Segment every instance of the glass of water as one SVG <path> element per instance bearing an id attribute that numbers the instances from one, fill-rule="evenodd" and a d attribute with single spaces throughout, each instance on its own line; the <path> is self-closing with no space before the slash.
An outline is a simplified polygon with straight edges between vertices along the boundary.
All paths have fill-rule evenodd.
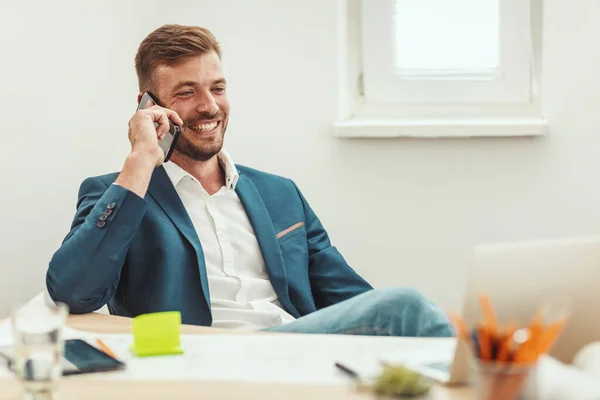
<path id="1" fill-rule="evenodd" d="M 65 304 L 60 303 L 53 305 L 29 304 L 13 312 L 11 318 L 13 328 L 14 346 L 13 368 L 23 385 L 26 400 L 56 399 L 58 383 L 62 373 L 62 360 L 64 352 L 64 341 L 62 331 L 68 315 L 68 308 Z"/>

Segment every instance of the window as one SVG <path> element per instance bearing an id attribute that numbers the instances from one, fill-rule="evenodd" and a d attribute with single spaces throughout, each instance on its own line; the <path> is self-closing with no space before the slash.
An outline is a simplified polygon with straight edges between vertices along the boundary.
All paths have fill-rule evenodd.
<path id="1" fill-rule="evenodd" d="M 499 0 L 454 0 L 450 2 L 442 0 L 396 0 L 393 15 L 392 27 L 395 41 L 395 66 L 399 71 L 430 72 L 437 74 L 445 72 L 450 74 L 463 71 L 470 73 L 480 71 L 487 73 L 496 69 L 499 65 Z M 362 14 L 366 16 L 365 23 L 369 24 L 368 9 Z M 467 14 L 462 10 L 471 10 Z"/>
<path id="2" fill-rule="evenodd" d="M 499 136 L 539 135 L 545 133 L 545 122 L 541 117 L 538 84 L 539 19 L 532 0 L 345 0 L 342 11 L 340 44 L 342 113 L 344 120 L 337 124 L 338 136 Z"/>

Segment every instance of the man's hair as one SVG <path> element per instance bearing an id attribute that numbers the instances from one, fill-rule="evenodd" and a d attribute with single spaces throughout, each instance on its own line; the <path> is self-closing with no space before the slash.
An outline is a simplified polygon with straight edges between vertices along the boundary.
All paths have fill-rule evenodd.
<path id="1" fill-rule="evenodd" d="M 148 90 L 153 86 L 152 80 L 155 69 L 159 66 L 171 66 L 190 58 L 200 56 L 213 51 L 221 58 L 222 54 L 219 44 L 214 36 L 208 29 L 196 26 L 187 26 L 173 24 L 162 26 L 151 33 L 143 40 L 138 49 L 135 59 L 135 65 L 139 86 L 140 92 Z"/>

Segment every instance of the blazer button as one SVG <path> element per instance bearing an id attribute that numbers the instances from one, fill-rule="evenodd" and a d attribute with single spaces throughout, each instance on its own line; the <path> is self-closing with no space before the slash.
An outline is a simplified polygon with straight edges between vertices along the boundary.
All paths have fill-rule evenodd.
<path id="1" fill-rule="evenodd" d="M 107 205 L 107 209 L 111 210 L 115 208 L 116 204 L 115 202 L 112 202 Z"/>
<path id="2" fill-rule="evenodd" d="M 107 209 L 102 213 L 108 216 L 112 214 L 113 210 L 111 209 Z"/>
<path id="3" fill-rule="evenodd" d="M 106 224 L 106 222 L 104 221 L 99 221 L 97 224 L 97 225 L 99 228 L 103 228 Z"/>
<path id="4" fill-rule="evenodd" d="M 102 222 L 106 221 L 108 217 L 106 213 L 104 213 L 100 215 L 98 219 Z"/>

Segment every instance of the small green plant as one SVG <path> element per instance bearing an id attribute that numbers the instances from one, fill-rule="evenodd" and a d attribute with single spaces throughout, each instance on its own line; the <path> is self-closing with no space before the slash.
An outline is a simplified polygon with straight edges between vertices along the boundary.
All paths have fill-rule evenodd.
<path id="1" fill-rule="evenodd" d="M 381 396 L 406 397 L 415 397 L 420 396 L 428 392 L 431 387 L 431 383 L 429 379 L 418 373 L 400 365 L 396 366 L 384 364 L 382 373 L 378 376 L 372 384 L 361 384 L 361 389 L 371 391 Z"/>

